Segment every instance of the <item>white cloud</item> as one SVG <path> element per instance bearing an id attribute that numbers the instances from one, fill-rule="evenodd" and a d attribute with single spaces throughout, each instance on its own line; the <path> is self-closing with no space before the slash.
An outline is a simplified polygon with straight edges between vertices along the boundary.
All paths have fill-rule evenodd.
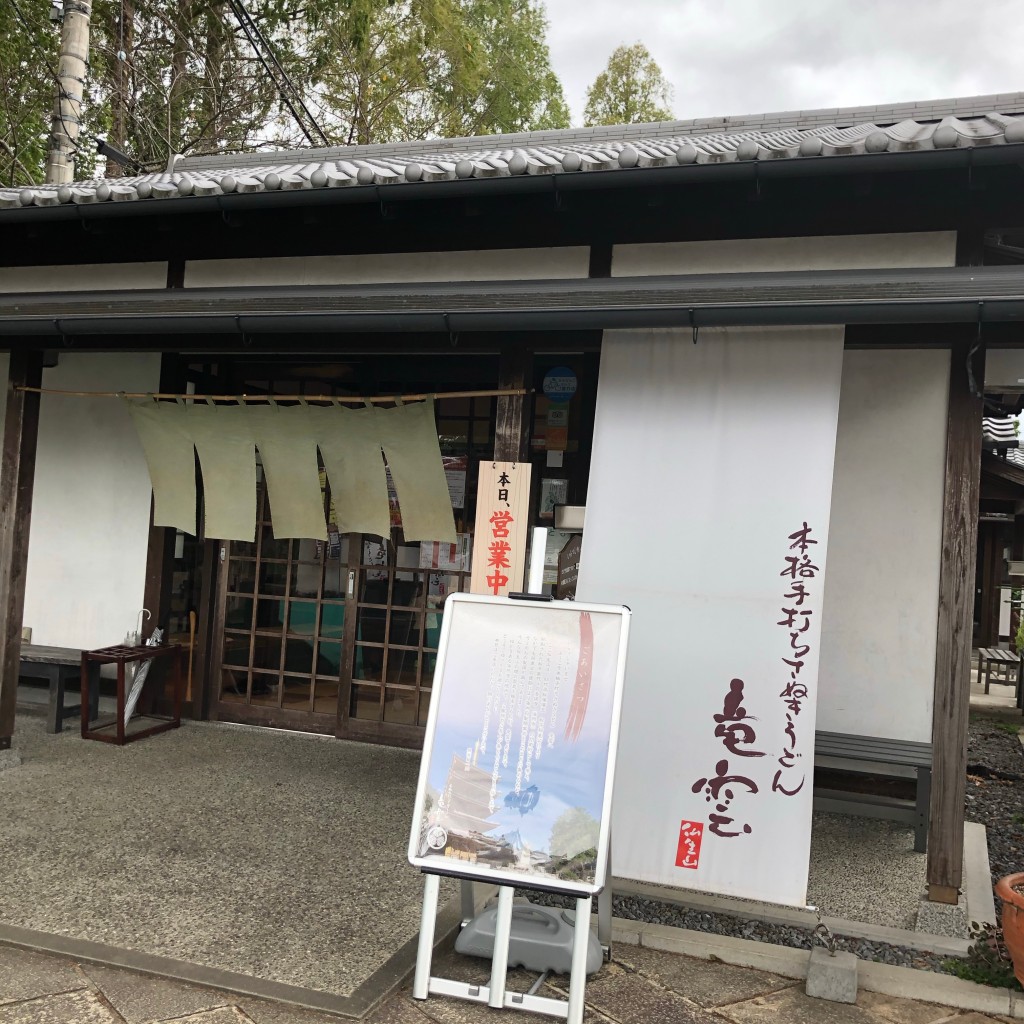
<path id="1" fill-rule="evenodd" d="M 1017 0 L 683 0 L 576 0 L 546 0 L 552 62 L 565 87 L 575 123 L 581 123 L 585 92 L 616 46 L 641 41 L 647 46 L 675 88 L 673 111 L 682 118 L 895 102 L 1024 90 L 1019 54 L 1024 50 L 1024 23 Z"/>

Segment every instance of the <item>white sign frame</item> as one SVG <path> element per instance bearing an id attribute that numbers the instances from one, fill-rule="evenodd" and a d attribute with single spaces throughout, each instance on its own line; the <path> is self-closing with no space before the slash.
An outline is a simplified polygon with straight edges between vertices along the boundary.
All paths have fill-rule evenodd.
<path id="1" fill-rule="evenodd" d="M 567 602 L 529 596 L 509 598 L 455 592 L 446 601 L 417 786 L 408 850 L 409 863 L 425 872 L 523 888 L 557 892 L 578 897 L 594 896 L 604 889 L 608 876 L 612 797 L 631 613 L 626 606 L 577 602 Z M 525 611 L 561 616 L 582 614 L 618 618 L 613 683 L 607 718 L 608 733 L 596 859 L 593 882 L 577 879 L 564 879 L 538 871 L 508 869 L 436 854 L 420 855 L 419 850 L 428 812 L 424 809 L 445 688 L 445 674 L 448 663 L 453 625 L 461 609 L 488 606 L 511 616 Z M 485 711 L 486 688 L 480 687 L 480 710 Z M 500 615 L 495 617 L 495 624 L 502 622 Z"/>

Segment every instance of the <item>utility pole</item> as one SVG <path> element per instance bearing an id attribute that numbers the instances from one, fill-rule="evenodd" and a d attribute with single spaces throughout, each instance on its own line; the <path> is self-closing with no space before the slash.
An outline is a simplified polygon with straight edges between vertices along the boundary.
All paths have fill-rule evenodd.
<path id="1" fill-rule="evenodd" d="M 74 154 L 79 134 L 89 52 L 90 21 L 92 0 L 64 0 L 63 7 L 61 50 L 58 71 L 58 86 L 51 125 L 50 146 L 45 169 L 46 183 L 68 183 L 74 178 Z"/>

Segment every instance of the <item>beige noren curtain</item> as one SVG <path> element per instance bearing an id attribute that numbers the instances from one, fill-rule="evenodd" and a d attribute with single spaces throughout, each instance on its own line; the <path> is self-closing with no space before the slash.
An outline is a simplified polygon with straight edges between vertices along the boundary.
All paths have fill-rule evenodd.
<path id="1" fill-rule="evenodd" d="M 439 448 L 432 403 L 421 402 L 390 409 L 292 406 L 192 405 L 129 401 L 128 406 L 142 443 L 154 488 L 156 523 L 195 533 L 195 487 L 193 446 L 198 453 L 205 494 L 205 535 L 210 538 L 253 542 L 255 535 L 256 447 L 263 462 L 276 537 L 326 538 L 326 526 L 318 473 L 318 446 L 330 482 L 341 531 L 389 535 L 390 523 L 384 453 L 398 493 L 405 539 L 455 542 L 454 521 Z"/>

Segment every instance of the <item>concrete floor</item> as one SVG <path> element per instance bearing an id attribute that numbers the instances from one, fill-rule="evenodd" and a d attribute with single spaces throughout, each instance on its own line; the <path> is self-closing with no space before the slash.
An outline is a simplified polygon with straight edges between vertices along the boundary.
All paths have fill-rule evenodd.
<path id="1" fill-rule="evenodd" d="M 126 950 L 136 957 L 155 957 L 359 1001 L 405 947 L 406 961 L 419 925 L 421 878 L 407 863 L 405 854 L 419 753 L 295 734 L 193 723 L 123 748 L 80 739 L 71 723 L 60 736 L 45 734 L 41 716 L 20 714 L 15 739 L 25 763 L 0 775 L 0 801 L 6 821 L 0 836 L 0 943 L 13 928 Z M 907 927 L 923 887 L 924 856 L 912 852 L 912 831 L 888 822 L 834 815 L 815 815 L 809 894 L 824 915 Z M 162 963 L 129 960 L 109 961 L 174 976 Z M 455 882 L 444 882 L 442 904 L 456 895 Z M 38 947 L 75 953 L 66 943 Z"/>
<path id="2" fill-rule="evenodd" d="M 287 734 L 194 724 L 123 747 L 83 740 L 73 731 L 47 735 L 41 717 L 20 714 L 14 739 L 24 764 L 0 774 L 4 827 L 0 832 L 0 924 L 109 945 L 348 997 L 418 932 L 422 881 L 405 856 L 419 757 L 416 752 Z M 442 902 L 455 892 L 447 883 Z"/>

